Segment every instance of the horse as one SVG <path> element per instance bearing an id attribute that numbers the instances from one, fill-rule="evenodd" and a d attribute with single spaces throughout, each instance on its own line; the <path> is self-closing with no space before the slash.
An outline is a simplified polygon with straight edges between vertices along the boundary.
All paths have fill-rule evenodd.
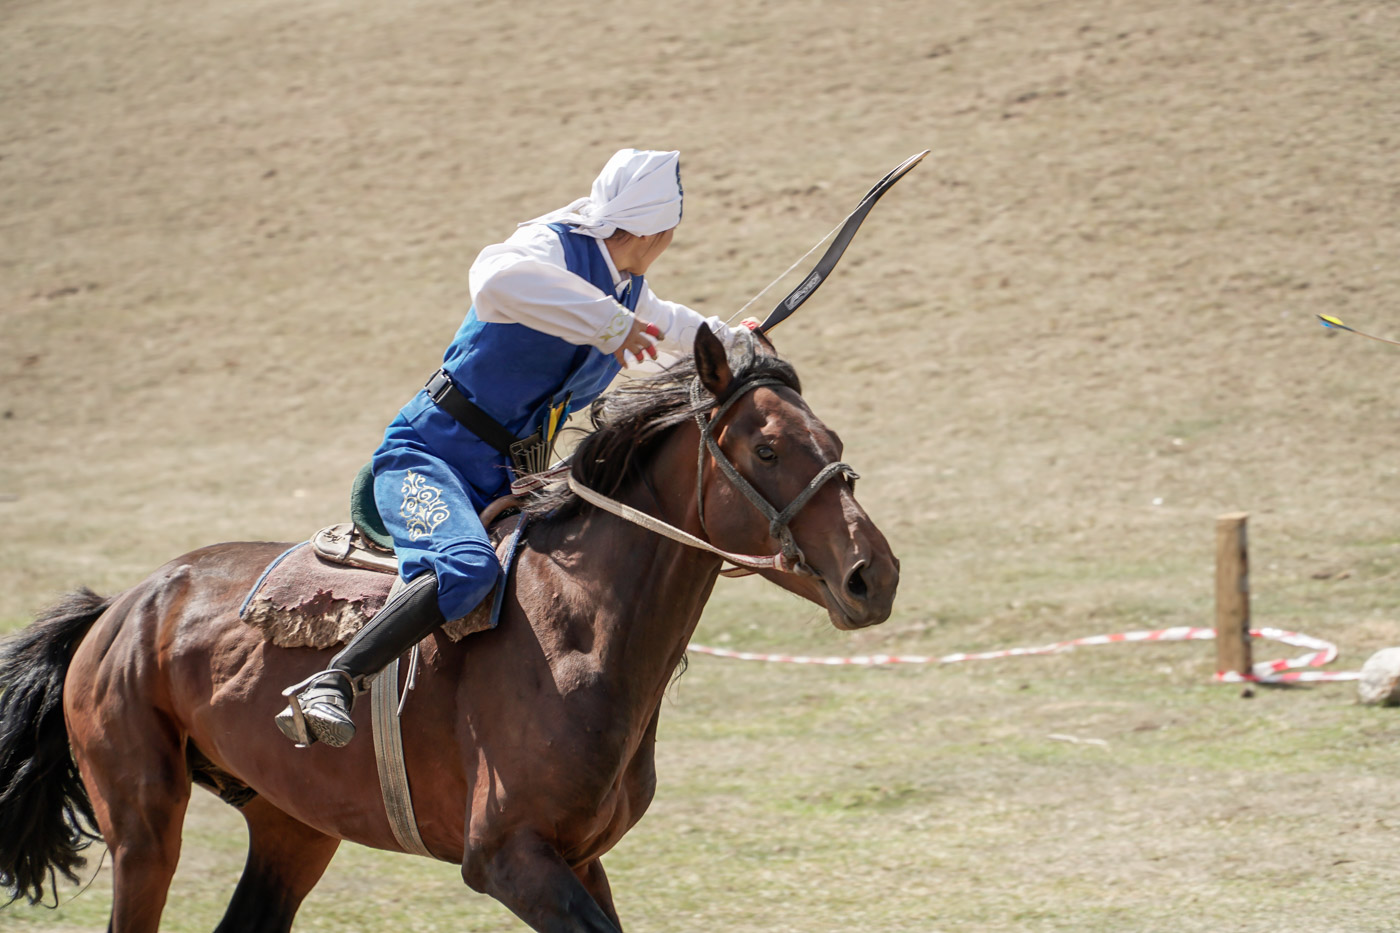
<path id="1" fill-rule="evenodd" d="M 466 886 L 493 897 L 540 933 L 619 933 L 622 927 L 600 859 L 644 814 L 655 793 L 654 747 L 661 703 L 725 561 L 709 547 L 750 554 L 784 551 L 757 573 L 826 609 L 835 628 L 852 631 L 889 618 L 898 581 L 898 563 L 887 541 L 854 496 L 854 473 L 841 462 L 842 441 L 806 406 L 795 370 L 766 343 L 732 363 L 719 340 L 702 327 L 692 354 L 668 372 L 615 389 L 593 406 L 592 427 L 572 454 L 569 481 L 527 502 L 528 524 L 496 627 L 453 643 L 438 633 L 421 642 L 417 683 L 400 715 L 421 840 L 433 858 L 458 864 Z M 342 841 L 401 852 L 379 793 L 373 743 L 362 740 L 340 749 L 292 746 L 272 726 L 286 686 L 325 666 L 329 650 L 275 647 L 237 616 L 240 603 L 283 543 L 223 543 L 180 556 L 115 598 L 79 590 L 0 647 L 0 880 L 12 896 L 36 903 L 57 890 L 57 872 L 76 882 L 84 847 L 101 839 L 112 856 L 111 933 L 156 931 L 181 848 L 181 826 L 194 783 L 213 790 L 241 811 L 249 833 L 247 862 L 217 932 L 286 930 Z M 623 507 L 600 509 L 574 492 L 583 487 Z M 618 516 L 627 510 L 650 517 L 649 528 Z M 354 718 L 365 733 L 369 703 L 359 703 Z M 790 508 L 757 508 L 754 497 Z"/>

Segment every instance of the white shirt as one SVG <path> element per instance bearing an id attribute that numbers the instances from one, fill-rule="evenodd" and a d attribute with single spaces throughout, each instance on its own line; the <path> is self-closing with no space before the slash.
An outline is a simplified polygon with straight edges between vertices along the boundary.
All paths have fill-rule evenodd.
<path id="1" fill-rule="evenodd" d="M 595 240 L 611 274 L 616 291 L 610 295 L 600 291 L 587 280 L 567 270 L 563 245 L 557 233 L 544 225 L 534 224 L 518 228 L 504 243 L 488 246 L 478 256 L 469 271 L 469 288 L 478 318 L 484 322 L 518 323 L 577 345 L 591 345 L 608 354 L 618 349 L 631 326 L 634 316 L 617 299 L 630 277 L 619 272 L 602 240 Z M 717 317 L 705 317 L 686 306 L 657 298 L 645 282 L 636 306 L 636 318 L 656 325 L 664 335 L 661 342 L 689 352 L 700 326 L 705 323 L 728 346 L 733 340 L 733 331 Z"/>

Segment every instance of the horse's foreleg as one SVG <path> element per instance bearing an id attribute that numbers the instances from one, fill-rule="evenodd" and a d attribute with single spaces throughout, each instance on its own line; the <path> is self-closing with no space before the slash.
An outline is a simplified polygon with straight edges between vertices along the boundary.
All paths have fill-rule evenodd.
<path id="1" fill-rule="evenodd" d="M 609 882 L 600 860 L 594 859 L 576 871 L 576 875 L 594 899 L 609 917 L 616 927 L 621 931 L 622 925 L 616 911 Z"/>
<path id="2" fill-rule="evenodd" d="M 524 830 L 517 833 L 489 855 L 476 855 L 469 850 L 463 864 L 463 876 L 470 886 L 497 899 L 538 933 L 620 933 L 620 927 L 553 847 L 532 831 Z M 598 873 L 606 891 L 606 881 L 599 867 Z"/>
<path id="3" fill-rule="evenodd" d="M 261 798 L 255 798 L 242 808 L 249 832 L 249 854 L 244 870 L 227 910 L 215 933 L 238 933 L 255 930 L 265 933 L 287 933 L 301 902 L 321 877 L 338 847 L 340 841 L 293 819 Z"/>

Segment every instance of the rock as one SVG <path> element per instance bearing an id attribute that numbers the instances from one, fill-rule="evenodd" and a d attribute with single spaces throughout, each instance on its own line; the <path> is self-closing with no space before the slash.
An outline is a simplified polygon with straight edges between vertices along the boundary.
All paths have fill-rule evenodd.
<path id="1" fill-rule="evenodd" d="M 1392 647 L 1378 651 L 1367 660 L 1361 669 L 1358 690 L 1359 701 L 1364 704 L 1389 706 L 1400 705 L 1400 647 Z"/>

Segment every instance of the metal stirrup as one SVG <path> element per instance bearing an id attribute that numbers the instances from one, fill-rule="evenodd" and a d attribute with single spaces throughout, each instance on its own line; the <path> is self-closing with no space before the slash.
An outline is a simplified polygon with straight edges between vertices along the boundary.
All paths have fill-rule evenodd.
<path id="1" fill-rule="evenodd" d="M 301 745 L 310 745 L 314 738 L 300 700 L 300 693 L 328 675 L 337 675 L 345 679 L 353 695 L 354 691 L 354 680 L 346 671 L 331 668 L 316 673 L 282 691 L 282 696 L 287 699 L 297 736 L 295 740 Z"/>

